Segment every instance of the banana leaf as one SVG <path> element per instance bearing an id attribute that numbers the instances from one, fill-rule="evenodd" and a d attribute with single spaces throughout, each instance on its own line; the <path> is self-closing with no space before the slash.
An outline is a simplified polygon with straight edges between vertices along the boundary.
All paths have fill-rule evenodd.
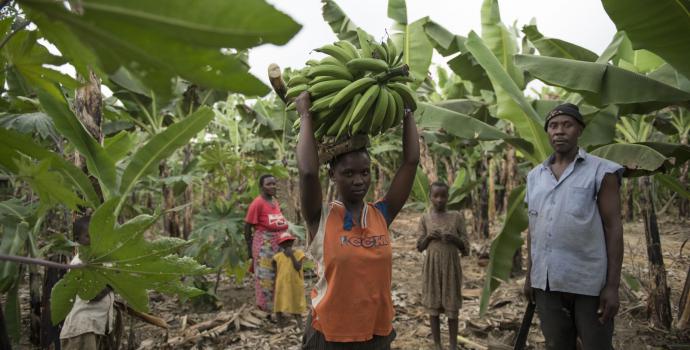
<path id="1" fill-rule="evenodd" d="M 472 83 L 474 95 L 480 95 L 480 90 L 493 90 L 493 87 L 489 78 L 489 77 L 484 69 L 472 55 L 472 53 L 468 51 L 461 54 L 448 61 L 447 63 L 451 70 L 461 78 Z"/>
<path id="2" fill-rule="evenodd" d="M 535 149 L 527 156 L 535 164 L 545 160 L 552 150 L 543 127 L 543 121 L 524 96 L 521 90 L 502 67 L 500 63 L 483 42 L 474 32 L 470 32 L 466 46 L 473 56 L 486 71 L 490 78 L 496 94 L 498 105 L 497 116 L 502 119 L 506 119 L 514 124 L 520 137 L 531 143 Z"/>
<path id="3" fill-rule="evenodd" d="M 664 64 L 657 69 L 651 72 L 647 76 L 650 78 L 657 80 L 681 90 L 688 92 L 690 92 L 690 80 L 681 74 L 670 65 L 668 64 Z"/>
<path id="4" fill-rule="evenodd" d="M 85 157 L 89 172 L 99 180 L 106 199 L 117 192 L 116 183 L 116 174 L 114 162 L 110 158 L 101 145 L 87 132 L 82 124 L 69 108 L 67 102 L 60 91 L 54 85 L 45 85 L 38 89 L 38 94 L 41 105 L 45 111 L 53 120 L 56 129 L 73 144 L 76 149 Z"/>
<path id="5" fill-rule="evenodd" d="M 407 15 L 406 0 L 389 0 L 388 5 L 387 13 L 388 17 L 398 23 L 403 24 L 408 24 Z"/>
<path id="6" fill-rule="evenodd" d="M 523 185 L 512 190 L 509 196 L 508 206 L 503 227 L 501 231 L 492 242 L 490 253 L 490 260 L 487 269 L 487 275 L 481 297 L 480 302 L 480 315 L 484 315 L 488 307 L 491 293 L 499 286 L 501 282 L 509 279 L 513 261 L 513 257 L 517 249 L 521 247 L 523 243 L 521 234 L 528 226 L 528 222 L 527 211 L 524 202 L 526 187 Z"/>
<path id="7" fill-rule="evenodd" d="M 592 62 L 597 61 L 598 55 L 587 49 L 563 40 L 545 37 L 539 31 L 536 25 L 527 25 L 523 27 L 522 31 L 528 39 L 539 51 L 540 55 L 553 57 L 557 57 Z"/>
<path id="8" fill-rule="evenodd" d="M 430 41 L 438 52 L 445 57 L 460 52 L 466 51 L 464 44 L 466 38 L 458 35 L 453 34 L 445 28 L 432 20 L 429 20 L 424 26 L 425 33 Z"/>
<path id="9" fill-rule="evenodd" d="M 72 62 L 82 75 L 88 74 L 88 67 L 94 67 L 104 78 L 117 72 L 123 65 L 145 85 L 163 99 L 170 98 L 173 86 L 172 79 L 178 76 L 204 87 L 244 93 L 250 95 L 264 95 L 271 90 L 259 80 L 248 72 L 248 66 L 240 55 L 220 51 L 225 48 L 245 49 L 267 42 L 281 45 L 291 38 L 301 27 L 290 18 L 263 1 L 243 0 L 239 1 L 203 0 L 191 3 L 180 0 L 172 0 L 161 6 L 154 2 L 129 0 L 115 3 L 105 0 L 85 0 L 78 2 L 83 9 L 82 15 L 67 10 L 62 3 L 36 0 L 23 0 L 18 3 L 48 40 L 57 46 L 61 53 Z"/>
<path id="10" fill-rule="evenodd" d="M 497 0 L 484 0 L 481 9 L 481 18 L 482 30 L 481 35 L 482 39 L 486 45 L 496 57 L 505 71 L 506 71 L 513 81 L 520 89 L 524 88 L 525 84 L 523 72 L 514 64 L 513 55 L 519 53 L 515 36 L 501 21 L 499 5 Z"/>
<path id="11" fill-rule="evenodd" d="M 690 190 L 686 189 L 676 178 L 666 174 L 658 174 L 654 175 L 655 180 L 662 185 L 670 190 L 674 193 L 678 193 L 682 197 L 690 201 Z"/>
<path id="12" fill-rule="evenodd" d="M 657 110 L 670 105 L 690 102 L 690 93 L 683 91 L 641 74 L 636 73 L 611 65 L 549 57 L 526 55 L 516 55 L 515 59 L 517 64 L 535 77 L 550 85 L 558 86 L 570 91 L 574 91 L 582 95 L 587 102 L 597 106 L 605 106 L 616 103 L 621 109 L 621 114 L 633 113 L 642 114 Z"/>
<path id="13" fill-rule="evenodd" d="M 535 158 L 533 145 L 522 138 L 509 135 L 497 128 L 482 122 L 478 119 L 437 106 L 426 103 L 420 103 L 416 113 L 418 126 L 426 128 L 441 129 L 450 134 L 463 139 L 488 141 L 495 140 L 503 140 L 512 145 L 522 152 L 524 156 L 534 163 L 538 163 L 545 158 Z"/>
<path id="14" fill-rule="evenodd" d="M 632 177 L 646 175 L 655 172 L 661 171 L 668 160 L 667 156 L 648 146 L 639 144 L 615 143 L 595 149 L 589 153 L 615 162 L 625 167 L 624 177 Z"/>
<path id="15" fill-rule="evenodd" d="M 351 20 L 337 4 L 334 0 L 322 0 L 322 17 L 330 26 L 332 30 L 340 40 L 347 40 L 357 46 L 359 45 L 357 30 L 359 27 L 352 22 Z"/>
<path id="16" fill-rule="evenodd" d="M 174 151 L 188 143 L 190 139 L 206 127 L 210 123 L 214 116 L 214 112 L 207 107 L 202 107 L 195 112 L 181 121 L 170 126 L 162 132 L 154 136 L 143 146 L 132 155 L 129 163 L 124 171 L 120 185 L 120 192 L 122 196 L 118 205 L 116 212 L 121 208 L 127 196 L 132 190 L 139 180 L 145 175 L 155 170 L 161 160 L 171 155 Z"/>
<path id="17" fill-rule="evenodd" d="M 687 78 L 690 78 L 690 26 L 690 2 L 686 0 L 661 0 L 657 1 L 635 0 L 601 0 L 605 10 L 618 29 L 626 32 L 632 43 L 634 49 L 646 49 L 661 57 Z"/>
<path id="18" fill-rule="evenodd" d="M 433 53 L 433 48 L 424 31 L 424 25 L 428 22 L 428 17 L 424 17 L 410 24 L 403 25 L 402 45 L 403 49 L 403 62 L 410 67 L 410 76 L 414 78 L 414 82 L 410 83 L 410 87 L 415 91 L 427 78 L 429 69 Z"/>

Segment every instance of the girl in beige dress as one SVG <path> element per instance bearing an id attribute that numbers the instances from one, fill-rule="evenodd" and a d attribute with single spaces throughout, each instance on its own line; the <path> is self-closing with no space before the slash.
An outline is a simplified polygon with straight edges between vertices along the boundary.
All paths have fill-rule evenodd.
<path id="1" fill-rule="evenodd" d="M 423 279 L 422 302 L 430 314 L 431 331 L 436 349 L 441 349 L 440 330 L 440 322 L 439 315 L 444 312 L 448 319 L 450 344 L 449 348 L 453 350 L 457 349 L 458 314 L 462 304 L 461 291 L 462 275 L 459 252 L 466 256 L 469 252 L 469 248 L 463 215 L 459 212 L 445 210 L 448 199 L 448 185 L 441 182 L 434 182 L 430 189 L 430 199 L 433 207 L 421 217 L 419 226 L 420 236 L 417 243 L 417 249 L 421 252 L 426 250 L 426 254 L 423 267 Z"/>

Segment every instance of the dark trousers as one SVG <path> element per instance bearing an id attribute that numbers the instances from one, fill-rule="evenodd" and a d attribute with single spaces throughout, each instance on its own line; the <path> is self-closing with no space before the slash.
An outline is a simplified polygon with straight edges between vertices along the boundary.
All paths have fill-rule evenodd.
<path id="1" fill-rule="evenodd" d="M 575 350 L 578 336 L 583 344 L 583 350 L 611 350 L 614 325 L 613 318 L 605 324 L 599 323 L 597 311 L 600 299 L 596 296 L 589 296 L 562 292 L 546 291 L 534 289 L 536 305 L 541 322 L 541 328 L 546 341 L 546 350 Z"/>
<path id="2" fill-rule="evenodd" d="M 396 335 L 395 329 L 387 336 L 378 336 L 376 335 L 370 340 L 362 342 L 351 342 L 347 343 L 333 342 L 326 341 L 326 340 L 323 334 L 312 327 L 312 322 L 311 311 L 309 311 L 305 326 L 305 332 L 303 336 L 303 342 L 302 349 L 305 350 L 390 350 L 391 342 L 395 339 Z"/>

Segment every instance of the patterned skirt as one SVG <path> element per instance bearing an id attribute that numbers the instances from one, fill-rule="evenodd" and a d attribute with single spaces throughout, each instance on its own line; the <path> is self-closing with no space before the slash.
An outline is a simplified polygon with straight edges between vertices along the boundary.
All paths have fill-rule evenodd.
<path id="1" fill-rule="evenodd" d="M 256 304 L 259 309 L 268 312 L 272 312 L 274 297 L 275 271 L 273 270 L 272 261 L 274 255 L 278 250 L 278 246 L 275 239 L 282 232 L 256 231 L 253 236 L 252 247 L 253 262 L 254 266 L 255 292 Z"/>

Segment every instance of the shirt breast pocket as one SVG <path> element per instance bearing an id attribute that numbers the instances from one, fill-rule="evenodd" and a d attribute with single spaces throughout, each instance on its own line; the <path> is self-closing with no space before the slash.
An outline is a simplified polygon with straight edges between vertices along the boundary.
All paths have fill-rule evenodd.
<path id="1" fill-rule="evenodd" d="M 594 195 L 592 188 L 588 187 L 568 186 L 565 203 L 566 211 L 573 216 L 577 218 L 584 218 L 592 209 Z"/>

